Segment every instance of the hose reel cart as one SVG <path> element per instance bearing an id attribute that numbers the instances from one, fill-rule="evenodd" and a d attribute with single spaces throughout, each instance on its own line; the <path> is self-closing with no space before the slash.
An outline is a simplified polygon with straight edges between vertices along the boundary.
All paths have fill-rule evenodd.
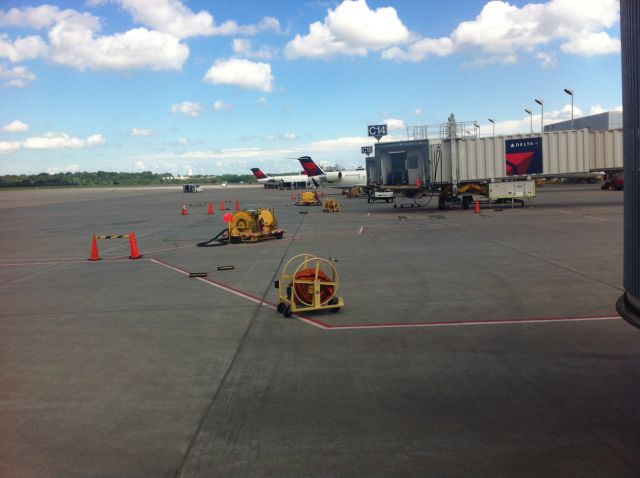
<path id="1" fill-rule="evenodd" d="M 228 226 L 211 239 L 203 242 L 197 243 L 197 247 L 209 247 L 225 245 L 231 243 L 245 243 L 256 242 L 271 238 L 282 239 L 285 230 L 278 227 L 278 223 L 273 208 L 260 208 L 256 210 L 240 210 L 233 213 L 226 213 L 224 220 L 228 222 Z"/>
<path id="2" fill-rule="evenodd" d="M 278 290 L 278 303 L 277 310 L 286 317 L 290 317 L 294 313 L 329 309 L 336 314 L 344 304 L 342 297 L 338 297 L 339 281 L 338 274 L 333 261 L 317 257 L 310 254 L 299 254 L 290 259 L 284 267 L 280 279 L 275 281 L 274 285 Z"/>
<path id="3" fill-rule="evenodd" d="M 260 208 L 256 210 L 241 210 L 234 213 L 231 218 L 228 225 L 230 241 L 235 243 L 242 242 L 255 242 L 271 238 L 281 239 L 284 233 L 283 229 L 278 228 L 278 224 L 275 215 L 275 211 L 271 208 Z"/>

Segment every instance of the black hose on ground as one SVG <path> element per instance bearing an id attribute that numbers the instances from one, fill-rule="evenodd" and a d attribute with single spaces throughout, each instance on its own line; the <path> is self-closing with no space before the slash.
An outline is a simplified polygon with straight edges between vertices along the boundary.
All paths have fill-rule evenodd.
<path id="1" fill-rule="evenodd" d="M 198 243 L 197 244 L 198 247 L 214 247 L 226 245 L 229 243 L 229 237 L 228 228 L 225 228 L 212 238 L 210 240 Z"/>

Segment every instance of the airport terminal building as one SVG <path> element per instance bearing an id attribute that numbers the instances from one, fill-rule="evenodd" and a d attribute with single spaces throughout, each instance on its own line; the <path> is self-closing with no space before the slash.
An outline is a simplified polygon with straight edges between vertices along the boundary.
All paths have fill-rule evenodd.
<path id="1" fill-rule="evenodd" d="M 559 122 L 543 126 L 545 132 L 553 132 L 570 130 L 575 129 L 588 129 L 592 131 L 604 131 L 616 129 L 622 129 L 623 125 L 623 115 L 622 111 L 609 111 L 607 112 L 581 117 Z"/>

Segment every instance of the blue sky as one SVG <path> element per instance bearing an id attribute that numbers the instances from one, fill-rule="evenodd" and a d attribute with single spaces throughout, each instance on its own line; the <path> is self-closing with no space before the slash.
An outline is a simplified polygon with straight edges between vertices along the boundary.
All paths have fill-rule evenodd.
<path id="1" fill-rule="evenodd" d="M 364 165 L 360 147 L 373 144 L 366 134 L 367 124 L 388 124 L 389 140 L 406 139 L 406 126 L 444 123 L 451 112 L 460 121 L 478 121 L 483 135 L 492 133 L 488 118 L 496 118 L 496 135 L 529 131 L 530 119 L 524 108 L 533 109 L 534 130 L 540 130 L 540 109 L 533 98 L 544 99 L 545 124 L 570 118 L 571 99 L 562 89 L 574 89 L 574 116 L 622 108 L 618 0 L 551 0 L 546 2 L 457 0 L 448 2 L 423 0 L 266 1 L 254 0 L 199 1 L 177 0 L 93 0 L 44 3 L 32 1 L 0 1 L 0 175 L 68 171 L 143 171 L 204 174 L 247 173 L 255 165 L 271 173 L 299 170 L 298 162 L 289 158 L 308 154 L 321 163 L 352 167 Z"/>

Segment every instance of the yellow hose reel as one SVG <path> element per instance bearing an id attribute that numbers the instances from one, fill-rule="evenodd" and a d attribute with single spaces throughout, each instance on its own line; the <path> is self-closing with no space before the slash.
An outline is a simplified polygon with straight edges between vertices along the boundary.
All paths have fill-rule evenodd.
<path id="1" fill-rule="evenodd" d="M 338 212 L 341 210 L 341 206 L 339 202 L 337 200 L 333 199 L 326 199 L 324 203 L 323 212 Z"/>
<path id="2" fill-rule="evenodd" d="M 273 238 L 281 239 L 285 231 L 283 229 L 279 229 L 274 209 L 270 208 L 262 208 L 255 210 L 242 210 L 234 212 L 228 224 L 230 242 L 254 242 L 266 239 Z"/>
<path id="3" fill-rule="evenodd" d="M 286 317 L 290 317 L 294 313 L 328 309 L 336 314 L 344 304 L 343 298 L 336 295 L 339 289 L 339 279 L 334 261 L 321 258 L 308 254 L 299 254 L 290 259 L 284 267 L 280 279 L 275 281 L 274 285 L 278 290 L 278 303 L 277 310 Z"/>
<path id="4" fill-rule="evenodd" d="M 318 206 L 322 204 L 319 198 L 317 193 L 314 191 L 306 191 L 301 193 L 299 200 L 294 205 L 301 206 Z"/>

